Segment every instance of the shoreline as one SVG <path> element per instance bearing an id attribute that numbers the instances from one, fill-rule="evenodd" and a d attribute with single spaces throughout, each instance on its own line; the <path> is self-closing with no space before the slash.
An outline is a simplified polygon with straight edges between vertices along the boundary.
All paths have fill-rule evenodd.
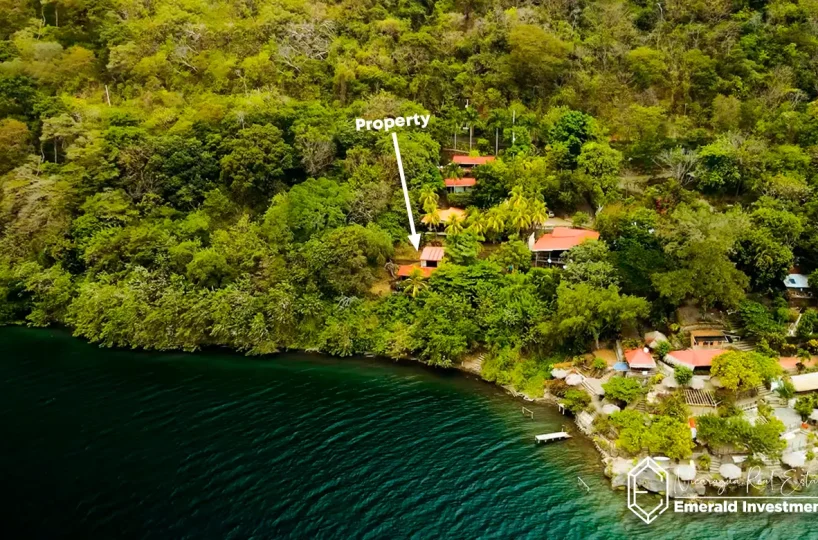
<path id="1" fill-rule="evenodd" d="M 684 482 L 671 475 L 674 487 L 668 495 L 672 498 L 679 496 L 691 498 L 713 492 L 723 496 L 725 492 L 741 488 L 767 491 L 775 486 L 777 480 L 783 488 L 791 485 L 796 492 L 801 483 L 806 487 L 818 483 L 818 479 L 809 481 L 810 471 L 802 472 L 792 469 L 787 470 L 777 466 L 777 474 L 763 471 L 758 467 L 753 471 L 748 471 L 748 479 L 730 480 L 716 479 L 708 472 L 697 471 L 694 481 Z M 358 353 L 359 356 L 379 362 L 386 361 L 419 365 L 435 371 L 445 371 L 474 376 L 477 380 L 501 389 L 508 395 L 524 402 L 551 405 L 558 409 L 559 398 L 547 393 L 541 397 L 531 397 L 509 385 L 501 384 L 484 379 L 479 369 L 481 363 L 473 361 L 461 362 L 448 367 L 433 365 L 416 357 L 396 358 L 370 353 Z M 294 353 L 319 356 L 342 361 L 347 357 L 335 355 L 314 349 L 304 349 L 286 348 L 271 354 L 257 355 L 248 355 L 232 348 L 217 345 L 205 347 L 195 351 L 167 350 L 154 350 L 142 348 L 107 347 L 73 334 L 71 327 L 60 325 L 41 327 L 11 324 L 4 327 L 55 331 L 65 333 L 70 337 L 104 349 L 146 353 L 180 353 L 193 356 L 220 351 L 262 361 L 280 354 Z M 563 417 L 570 419 L 578 432 L 594 446 L 602 466 L 601 471 L 608 479 L 612 491 L 623 490 L 627 485 L 627 473 L 640 457 L 628 458 L 618 457 L 606 451 L 590 430 L 581 425 L 577 416 L 570 416 L 560 411 Z M 661 490 L 647 482 L 640 486 L 654 493 L 665 494 Z"/>

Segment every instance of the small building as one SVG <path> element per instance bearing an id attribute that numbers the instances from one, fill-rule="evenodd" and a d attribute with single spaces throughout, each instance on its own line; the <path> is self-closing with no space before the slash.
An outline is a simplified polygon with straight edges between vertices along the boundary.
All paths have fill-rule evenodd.
<path id="1" fill-rule="evenodd" d="M 445 248 L 436 246 L 427 246 L 422 250 L 420 257 L 420 265 L 402 265 L 398 267 L 397 277 L 408 277 L 414 270 L 419 270 L 424 277 L 429 277 L 434 270 L 436 270 L 439 264 L 443 259 L 445 255 Z"/>
<path id="2" fill-rule="evenodd" d="M 818 390 L 818 372 L 814 372 L 812 373 L 792 376 L 791 380 L 796 392 L 809 392 Z"/>
<path id="3" fill-rule="evenodd" d="M 650 370 L 656 368 L 656 363 L 648 348 L 643 348 L 626 351 L 624 355 L 630 369 L 635 370 Z"/>
<path id="4" fill-rule="evenodd" d="M 471 191 L 476 184 L 476 178 L 464 177 L 462 178 L 448 178 L 444 180 L 444 182 L 447 192 L 452 193 L 462 193 Z"/>
<path id="5" fill-rule="evenodd" d="M 495 160 L 495 156 L 471 156 L 457 155 L 453 157 L 452 162 L 460 166 L 461 169 L 465 172 L 471 172 L 473 167 L 477 166 L 484 165 Z"/>
<path id="6" fill-rule="evenodd" d="M 798 268 L 791 268 L 790 272 L 784 280 L 784 284 L 787 290 L 788 295 L 793 298 L 810 298 L 812 295 L 809 285 L 808 276 L 802 274 Z"/>
<path id="7" fill-rule="evenodd" d="M 445 252 L 445 248 L 437 246 L 426 246 L 421 253 L 420 258 L 420 266 L 423 268 L 437 268 L 440 261 L 444 258 Z"/>
<path id="8" fill-rule="evenodd" d="M 690 332 L 690 344 L 691 348 L 696 348 L 700 349 L 709 348 L 721 348 L 740 340 L 739 336 L 727 334 L 722 329 L 704 329 L 702 330 L 694 330 Z"/>
<path id="9" fill-rule="evenodd" d="M 665 357 L 665 361 L 673 366 L 678 365 L 686 367 L 692 370 L 699 369 L 709 369 L 714 358 L 729 351 L 724 349 L 685 349 L 687 350 L 671 351 Z"/>
<path id="10" fill-rule="evenodd" d="M 552 232 L 545 234 L 535 241 L 535 236 L 533 232 L 529 239 L 529 247 L 533 254 L 535 266 L 542 266 L 558 264 L 560 265 L 565 263 L 563 256 L 565 252 L 587 240 L 596 240 L 600 237 L 597 231 L 564 227 L 555 227 Z"/>

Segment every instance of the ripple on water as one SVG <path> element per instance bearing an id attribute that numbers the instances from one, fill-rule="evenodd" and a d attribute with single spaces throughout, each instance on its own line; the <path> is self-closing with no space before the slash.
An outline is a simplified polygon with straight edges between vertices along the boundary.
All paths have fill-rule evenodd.
<path id="1" fill-rule="evenodd" d="M 0 329 L 0 410 L 4 419 L 2 482 L 10 496 L 0 512 L 6 528 L 39 537 L 138 538 L 552 538 L 556 539 L 681 538 L 767 538 L 818 537 L 818 521 L 809 516 L 662 516 L 653 526 L 645 526 L 626 510 L 624 494 L 612 492 L 602 474 L 595 451 L 580 437 L 558 444 L 534 446 L 533 434 L 558 430 L 567 420 L 549 408 L 533 404 L 536 421 L 521 417 L 520 404 L 488 384 L 420 367 L 361 359 L 334 360 L 310 355 L 284 355 L 263 361 L 222 354 L 170 355 L 101 350 L 59 332 L 13 328 Z M 579 475 L 593 488 L 589 494 L 577 485 Z"/>

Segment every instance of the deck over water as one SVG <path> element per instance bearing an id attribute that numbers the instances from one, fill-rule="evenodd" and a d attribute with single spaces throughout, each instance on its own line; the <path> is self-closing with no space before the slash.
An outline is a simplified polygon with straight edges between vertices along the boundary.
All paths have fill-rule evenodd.
<path id="1" fill-rule="evenodd" d="M 544 434 L 535 436 L 535 438 L 537 443 L 542 442 L 547 442 L 557 440 L 566 439 L 572 437 L 567 432 L 561 431 L 563 432 L 557 432 L 548 434 Z"/>

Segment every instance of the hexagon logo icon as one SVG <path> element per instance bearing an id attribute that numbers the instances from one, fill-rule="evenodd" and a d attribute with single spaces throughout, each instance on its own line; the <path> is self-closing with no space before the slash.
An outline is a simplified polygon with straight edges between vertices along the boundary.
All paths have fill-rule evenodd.
<path id="1" fill-rule="evenodd" d="M 661 514 L 669 508 L 669 495 L 670 481 L 668 473 L 650 457 L 646 457 L 628 472 L 627 494 L 628 498 L 628 508 L 647 524 L 651 523 Z M 650 495 L 649 491 L 640 488 L 638 481 L 640 477 L 645 480 L 661 483 L 664 487 L 664 494 L 657 503 L 655 496 Z"/>

